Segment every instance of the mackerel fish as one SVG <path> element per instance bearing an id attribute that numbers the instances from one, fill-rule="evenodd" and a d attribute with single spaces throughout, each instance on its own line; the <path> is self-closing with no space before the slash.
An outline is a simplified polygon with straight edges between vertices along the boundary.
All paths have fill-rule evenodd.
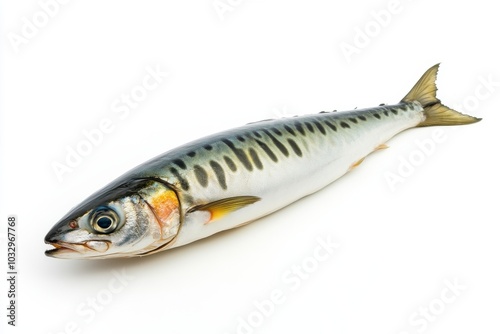
<path id="1" fill-rule="evenodd" d="M 52 246 L 45 254 L 50 257 L 74 259 L 94 259 L 144 256 L 187 244 L 223 231 L 241 226 L 267 215 L 321 189 L 359 165 L 367 155 L 386 146 L 388 140 L 404 130 L 415 127 L 470 124 L 481 119 L 460 113 L 442 104 L 436 96 L 436 77 L 439 64 L 427 70 L 405 97 L 397 104 L 340 112 L 330 112 L 257 122 L 202 138 L 169 151 L 142 164 L 123 175 L 92 195 L 65 215 L 46 235 L 45 242 Z"/>

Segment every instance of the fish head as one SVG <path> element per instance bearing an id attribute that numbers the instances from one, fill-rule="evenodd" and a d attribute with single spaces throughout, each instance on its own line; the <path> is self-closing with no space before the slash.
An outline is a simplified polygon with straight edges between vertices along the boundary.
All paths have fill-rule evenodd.
<path id="1" fill-rule="evenodd" d="M 149 178 L 145 179 L 134 179 L 123 182 L 117 181 L 91 196 L 72 210 L 55 225 L 48 233 L 45 238 L 45 242 L 55 247 L 45 252 L 47 256 L 59 258 L 81 259 L 86 258 L 94 259 L 120 257 L 128 257 L 146 255 L 162 249 L 175 239 L 180 229 L 181 221 L 180 206 L 176 190 L 169 184 L 160 179 Z"/>

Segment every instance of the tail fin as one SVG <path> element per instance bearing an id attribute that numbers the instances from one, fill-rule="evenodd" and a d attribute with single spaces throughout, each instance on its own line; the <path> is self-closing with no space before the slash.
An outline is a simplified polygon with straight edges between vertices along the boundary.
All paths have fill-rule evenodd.
<path id="1" fill-rule="evenodd" d="M 419 127 L 441 125 L 458 125 L 475 123 L 481 120 L 480 118 L 473 117 L 459 112 L 445 106 L 441 102 L 436 96 L 437 87 L 435 83 L 439 66 L 439 64 L 436 64 L 425 72 L 422 76 L 406 96 L 402 100 L 402 102 L 418 101 L 423 107 L 426 118 L 418 125 Z"/>

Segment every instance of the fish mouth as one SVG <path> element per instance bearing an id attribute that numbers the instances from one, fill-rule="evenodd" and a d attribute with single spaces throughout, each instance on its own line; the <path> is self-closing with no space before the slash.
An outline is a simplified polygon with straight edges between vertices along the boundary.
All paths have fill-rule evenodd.
<path id="1" fill-rule="evenodd" d="M 47 243 L 49 244 L 55 248 L 53 248 L 45 251 L 45 255 L 51 257 L 68 257 L 63 255 L 69 255 L 77 253 L 81 253 L 69 244 L 63 243 Z"/>
<path id="2" fill-rule="evenodd" d="M 46 241 L 46 243 L 54 247 L 54 248 L 45 251 L 45 255 L 50 257 L 59 258 L 78 258 L 89 257 L 89 253 L 103 253 L 109 249 L 109 241 L 98 241 L 92 240 L 82 243 L 69 243 L 60 241 L 56 242 L 50 242 Z"/>

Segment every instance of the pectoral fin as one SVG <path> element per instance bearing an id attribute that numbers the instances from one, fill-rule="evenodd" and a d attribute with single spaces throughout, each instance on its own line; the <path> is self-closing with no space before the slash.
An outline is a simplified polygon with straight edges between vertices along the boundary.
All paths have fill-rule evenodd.
<path id="1" fill-rule="evenodd" d="M 260 198 L 255 196 L 236 196 L 238 197 L 233 197 L 221 199 L 216 201 L 205 204 L 195 206 L 189 209 L 188 212 L 201 211 L 208 211 L 210 214 L 210 219 L 204 224 L 208 224 L 216 220 L 225 216 L 230 213 L 240 209 L 256 202 L 260 200 Z"/>

